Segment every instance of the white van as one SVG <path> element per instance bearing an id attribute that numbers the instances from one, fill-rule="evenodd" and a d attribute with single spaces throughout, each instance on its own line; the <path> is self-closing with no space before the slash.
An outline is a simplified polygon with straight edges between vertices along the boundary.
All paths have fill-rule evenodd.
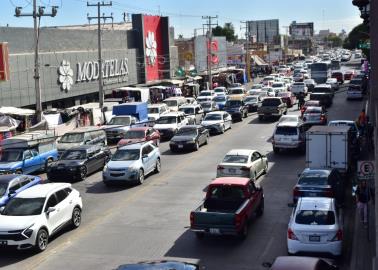
<path id="1" fill-rule="evenodd" d="M 187 102 L 185 97 L 171 97 L 164 100 L 163 101 L 169 108 L 171 112 L 177 112 L 180 106 L 185 105 Z"/>
<path id="2" fill-rule="evenodd" d="M 151 121 L 155 121 L 159 119 L 162 115 L 169 113 L 170 110 L 166 103 L 160 103 L 158 104 L 149 104 L 148 107 L 148 120 Z"/>
<path id="3" fill-rule="evenodd" d="M 305 143 L 305 134 L 308 127 L 302 124 L 302 121 L 297 121 L 299 122 L 293 121 L 294 122 L 289 121 L 285 121 L 277 124 L 273 135 L 272 142 L 273 149 L 274 153 L 279 153 L 283 149 L 290 149 L 299 150 L 303 152 L 305 151 L 306 144 Z"/>

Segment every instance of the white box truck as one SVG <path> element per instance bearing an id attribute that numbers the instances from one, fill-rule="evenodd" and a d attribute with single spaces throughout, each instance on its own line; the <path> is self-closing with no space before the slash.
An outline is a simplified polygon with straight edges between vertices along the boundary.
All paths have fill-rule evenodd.
<path id="1" fill-rule="evenodd" d="M 306 132 L 306 166 L 309 168 L 333 168 L 338 169 L 341 173 L 345 173 L 349 172 L 351 164 L 351 151 L 350 147 L 351 135 L 350 127 L 346 126 L 314 126 Z"/>

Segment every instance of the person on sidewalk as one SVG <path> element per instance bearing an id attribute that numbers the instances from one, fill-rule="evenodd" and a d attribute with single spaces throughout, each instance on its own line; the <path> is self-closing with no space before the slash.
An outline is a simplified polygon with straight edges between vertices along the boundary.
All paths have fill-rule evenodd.
<path id="1" fill-rule="evenodd" d="M 368 187 L 367 182 L 366 180 L 362 180 L 358 185 L 355 193 L 356 197 L 357 208 L 360 215 L 361 221 L 362 222 L 366 225 L 367 225 L 368 219 L 368 204 L 370 200 L 371 199 L 372 199 L 374 195 L 372 189 Z"/>
<path id="2" fill-rule="evenodd" d="M 359 115 L 358 118 L 357 123 L 362 135 L 365 135 L 365 129 L 367 121 L 366 118 L 366 114 L 365 109 L 362 109 L 362 110 Z"/>

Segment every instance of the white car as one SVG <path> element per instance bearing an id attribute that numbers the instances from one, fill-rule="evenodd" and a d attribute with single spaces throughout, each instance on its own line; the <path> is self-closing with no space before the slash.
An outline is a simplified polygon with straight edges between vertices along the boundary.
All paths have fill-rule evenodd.
<path id="1" fill-rule="evenodd" d="M 271 97 L 275 97 L 275 92 L 273 88 L 268 86 L 264 87 L 263 87 L 261 91 L 266 91 L 267 95 L 265 96 Z"/>
<path id="2" fill-rule="evenodd" d="M 212 90 L 202 90 L 199 95 L 199 97 L 214 97 L 216 95 L 214 91 Z"/>
<path id="3" fill-rule="evenodd" d="M 256 84 L 252 85 L 252 86 L 250 90 L 260 90 L 265 86 L 262 84 Z"/>
<path id="4" fill-rule="evenodd" d="M 285 92 L 287 91 L 287 87 L 285 83 L 283 82 L 276 82 L 272 84 L 272 87 L 275 92 L 275 93 L 277 97 L 277 94 L 281 92 Z"/>
<path id="5" fill-rule="evenodd" d="M 21 192 L 14 197 L 9 202 L 3 209 L 0 216 L 0 232 L 1 230 L 0 243 L 3 246 L 13 246 L 20 250 L 25 249 L 34 248 L 38 251 L 44 251 L 47 247 L 50 237 L 55 234 L 66 225 L 71 225 L 73 229 L 79 227 L 81 223 L 82 200 L 79 192 L 72 187 L 69 183 L 48 183 L 46 184 L 36 185 Z"/>
<path id="6" fill-rule="evenodd" d="M 293 83 L 291 87 L 291 91 L 293 94 L 298 95 L 300 93 L 304 93 L 306 96 L 308 92 L 308 89 L 305 83 L 303 82 L 296 82 L 294 83 Z"/>
<path id="7" fill-rule="evenodd" d="M 208 102 L 213 100 L 214 96 L 198 96 L 197 99 L 197 103 Z"/>
<path id="8" fill-rule="evenodd" d="M 217 177 L 225 177 L 229 176 L 232 177 L 236 176 L 241 177 L 247 177 L 256 181 L 258 177 L 266 173 L 268 169 L 268 161 L 266 156 L 262 154 L 255 150 L 243 149 L 233 149 L 227 153 L 223 160 L 217 167 Z"/>
<path id="9" fill-rule="evenodd" d="M 336 78 L 328 78 L 326 82 L 326 84 L 332 85 L 331 86 L 334 91 L 337 91 L 339 88 L 339 84 Z"/>
<path id="10" fill-rule="evenodd" d="M 299 252 L 311 252 L 329 253 L 335 256 L 340 256 L 342 252 L 342 242 L 343 234 L 342 225 L 339 220 L 338 213 L 335 206 L 334 198 L 316 197 L 303 197 L 298 199 L 297 205 L 295 207 L 292 212 L 288 226 L 287 237 L 288 254 L 295 254 Z"/>
<path id="11" fill-rule="evenodd" d="M 219 95 L 227 95 L 227 88 L 225 87 L 217 87 L 213 89 L 214 93 L 214 94 L 218 96 Z"/>
<path id="12" fill-rule="evenodd" d="M 223 111 L 214 111 L 216 112 L 211 112 L 207 114 L 206 115 L 202 121 L 201 124 L 203 127 L 209 130 L 209 132 L 222 133 L 224 133 L 227 129 L 231 129 L 232 120 L 232 116 L 228 113 Z"/>
<path id="13" fill-rule="evenodd" d="M 184 112 L 178 111 L 180 112 L 171 112 L 162 116 L 157 120 L 155 125 L 153 127 L 159 131 L 161 139 L 168 139 L 172 138 L 181 127 L 189 124 L 189 119 L 186 117 Z"/>
<path id="14" fill-rule="evenodd" d="M 170 110 L 168 106 L 164 103 L 159 103 L 161 104 L 149 104 L 148 107 L 148 120 L 150 121 L 154 121 L 158 120 L 161 116 L 170 112 Z"/>
<path id="15" fill-rule="evenodd" d="M 303 124 L 303 121 L 300 115 L 296 115 L 293 114 L 289 115 L 285 115 L 281 116 L 281 117 L 278 122 L 278 123 L 285 122 L 293 122 Z"/>

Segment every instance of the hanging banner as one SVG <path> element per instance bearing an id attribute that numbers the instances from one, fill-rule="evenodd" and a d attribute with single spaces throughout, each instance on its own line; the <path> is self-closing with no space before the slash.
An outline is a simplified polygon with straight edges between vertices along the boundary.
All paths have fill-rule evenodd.
<path id="1" fill-rule="evenodd" d="M 0 43 L 0 81 L 7 81 L 10 79 L 9 62 L 9 56 L 8 43 L 4 42 L 5 43 Z"/>

